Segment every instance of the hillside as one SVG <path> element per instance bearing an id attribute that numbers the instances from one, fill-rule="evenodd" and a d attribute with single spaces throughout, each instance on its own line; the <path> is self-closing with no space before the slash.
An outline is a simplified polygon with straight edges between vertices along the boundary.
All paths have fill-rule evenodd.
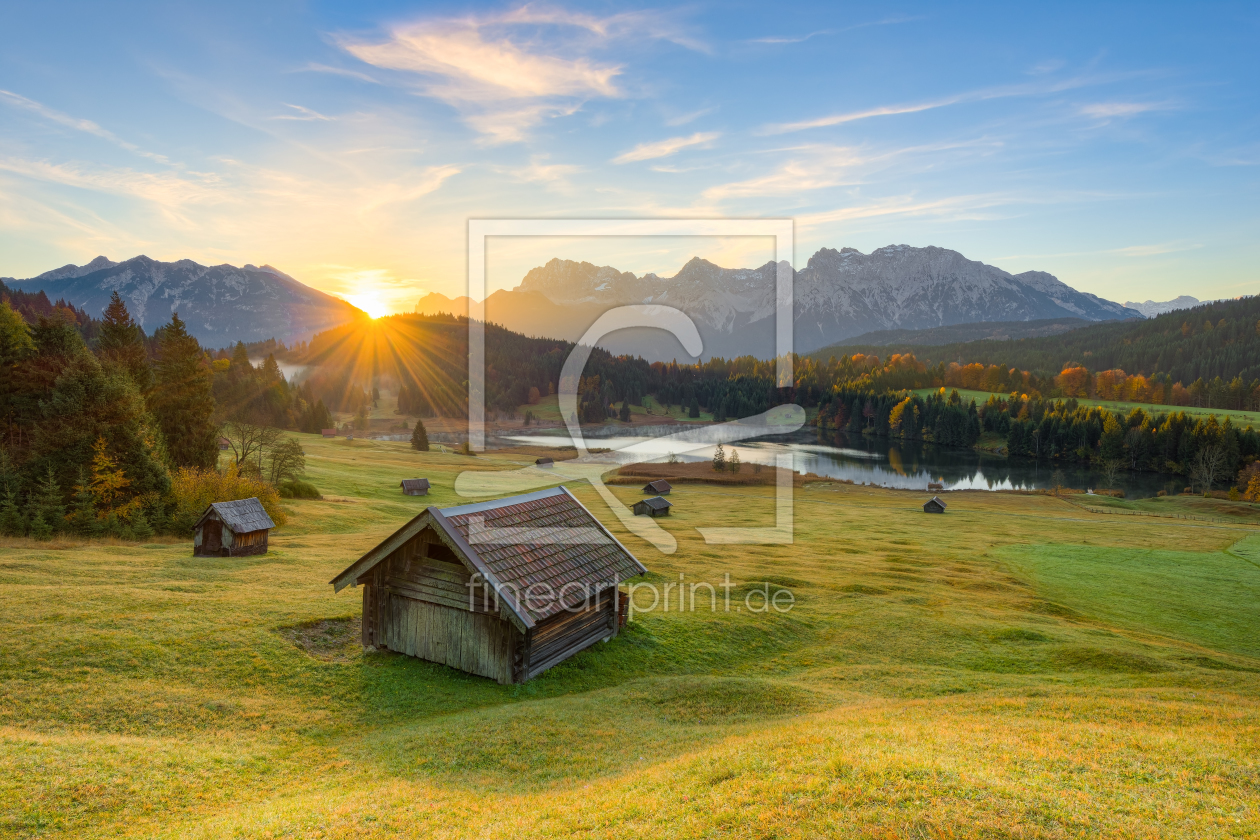
<path id="1" fill-rule="evenodd" d="M 948 362 L 991 364 L 1053 374 L 1076 363 L 1095 371 L 1115 369 L 1147 375 L 1163 372 L 1173 381 L 1188 383 L 1200 378 L 1208 380 L 1218 376 L 1227 381 L 1239 375 L 1245 382 L 1260 378 L 1260 296 L 1200 305 L 1190 310 L 1178 310 L 1144 320 L 1094 324 L 1049 337 L 1016 339 L 1004 341 L 974 341 L 928 346 L 904 340 L 887 343 L 841 343 L 810 354 L 819 361 L 856 353 L 888 354 L 913 352 L 919 360 L 929 363 Z"/>
<path id="2" fill-rule="evenodd" d="M 913 330 L 889 330 L 875 331 L 858 336 L 845 345 L 870 347 L 887 346 L 926 346 L 961 343 L 983 340 L 1003 340 L 1057 335 L 1092 323 L 1081 318 L 1057 318 L 1039 320 L 1007 322 L 983 322 Z"/>
<path id="3" fill-rule="evenodd" d="M 250 342 L 274 338 L 284 342 L 302 341 L 320 331 L 366 316 L 351 304 L 307 286 L 271 266 L 204 266 L 192 261 L 160 262 L 141 255 L 119 263 L 101 256 L 82 266 L 68 265 L 28 279 L 2 278 L 9 287 L 65 300 L 94 317 L 105 309 L 114 290 L 119 292 L 134 318 L 149 335 L 178 312 L 189 330 L 203 345 L 223 347 L 239 341 Z"/>

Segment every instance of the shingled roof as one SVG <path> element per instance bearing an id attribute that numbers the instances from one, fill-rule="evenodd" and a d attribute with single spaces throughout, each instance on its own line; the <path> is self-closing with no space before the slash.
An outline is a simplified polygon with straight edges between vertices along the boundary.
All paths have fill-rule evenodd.
<path id="1" fill-rule="evenodd" d="M 241 534 L 259 530 L 276 528 L 275 524 L 266 512 L 258 498 L 252 497 L 247 499 L 232 501 L 211 503 L 196 524 L 200 525 L 213 509 L 217 514 L 220 520 L 235 533 Z"/>
<path id="2" fill-rule="evenodd" d="M 400 485 L 404 491 L 422 490 L 426 491 L 430 489 L 430 481 L 426 478 L 419 478 L 417 479 L 402 479 Z"/>
<path id="3" fill-rule="evenodd" d="M 654 492 L 655 493 L 667 493 L 671 491 L 672 487 L 668 481 L 664 479 L 656 479 L 646 484 L 643 489 L 644 493 Z"/>
<path id="4" fill-rule="evenodd" d="M 635 504 L 643 504 L 654 510 L 662 510 L 673 506 L 671 502 L 659 496 L 644 499 Z"/>
<path id="5" fill-rule="evenodd" d="M 586 587 L 601 589 L 647 572 L 645 567 L 563 486 L 518 496 L 443 509 L 430 507 L 331 581 L 336 591 L 353 582 L 430 524 L 449 539 L 475 570 L 482 575 L 524 627 L 529 627 L 566 608 L 558 597 L 531 601 L 524 595 L 532 584 L 537 592 L 563 592 L 574 603 L 582 601 Z"/>

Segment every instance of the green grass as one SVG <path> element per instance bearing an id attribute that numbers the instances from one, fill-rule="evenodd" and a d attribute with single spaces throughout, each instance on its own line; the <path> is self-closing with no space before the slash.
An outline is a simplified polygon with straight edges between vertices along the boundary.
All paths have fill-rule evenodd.
<path id="1" fill-rule="evenodd" d="M 188 541 L 166 539 L 143 545 L 7 542 L 0 553 L 0 836 L 25 837 L 911 837 L 1251 837 L 1257 833 L 1260 676 L 1257 545 L 1249 515 L 1230 527 L 1178 519 L 1097 514 L 1049 497 L 953 492 L 944 518 L 921 514 L 922 495 L 823 482 L 796 491 L 795 542 L 788 546 L 707 546 L 696 527 L 773 525 L 773 488 L 684 485 L 673 491 L 674 514 L 658 523 L 677 537 L 678 551 L 664 556 L 624 531 L 589 485 L 572 488 L 649 567 L 654 582 L 733 579 L 739 603 L 757 581 L 792 590 L 797 606 L 788 614 L 659 611 L 640 616 L 617 640 L 598 645 L 523 686 L 506 686 L 396 654 L 362 651 L 353 643 L 359 591 L 333 594 L 326 581 L 426 506 L 464 501 L 451 489 L 460 470 L 514 468 L 533 458 L 413 453 L 404 443 L 301 437 L 321 500 L 286 500 L 291 523 L 273 534 L 269 555 L 245 558 L 192 558 Z M 430 497 L 402 497 L 397 481 L 421 475 L 434 482 Z M 611 488 L 623 502 L 640 497 L 635 486 Z"/>
<path id="2" fill-rule="evenodd" d="M 1078 397 L 1077 402 L 1084 406 L 1100 406 L 1118 412 L 1127 414 L 1137 407 L 1149 414 L 1183 412 L 1190 415 L 1203 417 L 1215 415 L 1223 421 L 1227 417 L 1232 419 L 1235 425 L 1241 427 L 1250 426 L 1260 428 L 1260 412 L 1243 411 L 1185 406 L 1178 406 L 1120 401 L 1109 401 Z M 966 389 L 946 388 L 947 392 L 956 389 L 964 400 L 974 400 L 979 404 L 983 404 L 995 393 L 1000 397 L 1009 397 L 1009 392 L 1002 393 Z M 934 388 L 916 389 L 915 393 L 923 396 L 940 390 Z"/>

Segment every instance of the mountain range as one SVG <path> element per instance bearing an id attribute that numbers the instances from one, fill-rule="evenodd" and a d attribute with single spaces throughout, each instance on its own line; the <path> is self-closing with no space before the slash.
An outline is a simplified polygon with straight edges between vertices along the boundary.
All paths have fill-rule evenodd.
<path id="1" fill-rule="evenodd" d="M 1187 295 L 1183 295 L 1169 301 L 1157 302 L 1149 299 L 1143 303 L 1133 302 L 1126 302 L 1124 305 L 1141 313 L 1148 318 L 1180 309 L 1187 309 L 1196 307 L 1202 302 L 1198 299 Z"/>
<path id="2" fill-rule="evenodd" d="M 305 340 L 319 332 L 366 315 L 345 301 L 307 286 L 271 266 L 204 266 L 190 260 L 161 262 L 142 255 L 117 263 L 101 255 L 83 266 L 67 265 L 28 279 L 0 278 L 8 287 L 30 292 L 43 291 L 51 300 L 63 299 L 97 318 L 108 304 L 113 291 L 118 291 L 135 320 L 150 334 L 178 312 L 189 330 L 204 346 L 221 347 L 240 341 L 249 342 L 274 338 L 289 343 Z"/>
<path id="3" fill-rule="evenodd" d="M 1139 311 L 1078 291 L 1045 272 L 1031 271 L 1015 275 L 944 248 L 892 245 L 864 254 L 852 248 L 818 250 L 794 277 L 794 339 L 797 352 L 808 352 L 876 330 L 910 330 L 982 322 L 1009 322 L 1072 318 L 1090 322 L 1144 317 Z M 688 261 L 674 277 L 638 276 L 609 266 L 555 259 L 528 272 L 516 289 L 495 292 L 486 299 L 486 318 L 523 334 L 577 340 L 607 307 L 639 303 L 667 304 L 682 310 L 694 320 L 705 344 L 702 358 L 774 354 L 775 263 L 752 269 L 725 269 L 698 257 Z M 653 360 L 692 359 L 673 338 L 654 330 L 624 330 L 599 342 L 613 353 L 634 352 Z M 468 301 L 432 293 L 419 301 L 417 312 L 467 312 Z"/>

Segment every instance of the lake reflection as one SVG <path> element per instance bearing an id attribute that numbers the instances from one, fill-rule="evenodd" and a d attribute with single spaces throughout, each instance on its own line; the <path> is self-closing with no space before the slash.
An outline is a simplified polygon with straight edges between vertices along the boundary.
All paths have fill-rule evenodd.
<path id="1" fill-rule="evenodd" d="M 1080 489 L 1105 487 L 1105 479 L 1100 473 L 1077 465 L 1048 463 L 913 442 L 901 442 L 841 433 L 803 430 L 791 434 L 759 438 L 724 447 L 728 453 L 734 448 L 743 463 L 773 464 L 778 453 L 791 453 L 796 471 L 864 484 L 903 489 L 926 490 L 929 482 L 944 484 L 945 490 L 987 490 L 1042 489 L 1060 486 Z M 684 448 L 661 437 L 636 437 L 626 436 L 587 440 L 589 446 L 618 450 L 631 445 L 658 461 L 672 454 L 682 461 L 711 460 L 714 447 Z M 1113 487 L 1124 490 L 1129 498 L 1154 496 L 1160 489 L 1173 493 L 1181 491 L 1185 479 L 1148 473 L 1120 473 Z M 507 436 L 497 442 L 506 445 L 572 445 L 566 433 Z M 643 456 L 621 458 L 628 463 Z"/>

